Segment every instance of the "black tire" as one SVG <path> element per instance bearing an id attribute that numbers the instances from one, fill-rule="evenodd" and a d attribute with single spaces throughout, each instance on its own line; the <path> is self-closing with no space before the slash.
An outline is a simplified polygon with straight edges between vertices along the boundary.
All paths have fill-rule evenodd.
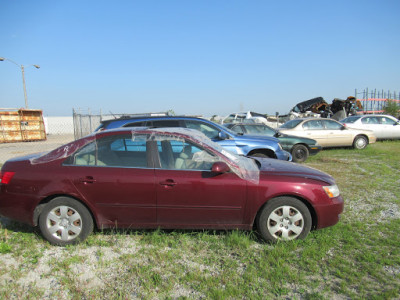
<path id="1" fill-rule="evenodd" d="M 262 158 L 275 158 L 274 156 L 270 156 L 264 153 L 258 152 L 251 154 L 250 156 Z"/>
<path id="2" fill-rule="evenodd" d="M 94 225 L 92 216 L 86 207 L 78 201 L 68 197 L 58 197 L 49 202 L 44 208 L 39 217 L 39 228 L 44 238 L 54 245 L 62 246 L 79 243 L 87 238 L 87 237 L 93 230 Z"/>
<path id="3" fill-rule="evenodd" d="M 360 150 L 366 148 L 368 144 L 368 141 L 366 137 L 364 136 L 356 136 L 353 142 L 353 148 L 356 149 Z"/>
<path id="4" fill-rule="evenodd" d="M 295 144 L 291 150 L 292 158 L 292 160 L 295 162 L 305 162 L 309 155 L 309 151 L 307 147 L 303 145 L 299 144 L 296 145 Z"/>
<path id="5" fill-rule="evenodd" d="M 311 230 L 312 222 L 312 218 L 309 210 L 304 203 L 297 199 L 289 197 L 280 197 L 269 200 L 267 203 L 262 209 L 256 223 L 258 231 L 264 240 L 270 242 L 276 242 L 279 240 L 288 241 L 286 240 L 302 239 L 306 237 Z"/>

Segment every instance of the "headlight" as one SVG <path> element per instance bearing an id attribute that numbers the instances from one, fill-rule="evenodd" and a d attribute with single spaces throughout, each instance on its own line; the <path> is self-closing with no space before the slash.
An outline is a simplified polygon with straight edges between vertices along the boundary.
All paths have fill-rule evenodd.
<path id="1" fill-rule="evenodd" d="M 323 188 L 328 196 L 331 198 L 339 197 L 340 193 L 339 189 L 337 185 L 333 185 L 331 186 L 323 186 Z"/>

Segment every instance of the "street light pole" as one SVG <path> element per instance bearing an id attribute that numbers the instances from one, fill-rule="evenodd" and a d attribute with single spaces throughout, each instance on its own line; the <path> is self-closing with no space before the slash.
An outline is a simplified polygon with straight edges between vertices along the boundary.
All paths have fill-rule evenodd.
<path id="1" fill-rule="evenodd" d="M 28 104 L 26 88 L 25 79 L 25 66 L 21 64 L 21 65 L 10 59 L 2 57 L 0 57 L 0 61 L 2 61 L 7 60 L 16 65 L 21 69 L 22 74 L 22 78 L 24 94 L 25 104 L 25 108 L 28 109 Z M 29 65 L 27 66 L 32 66 L 38 69 L 41 67 L 38 65 Z"/>

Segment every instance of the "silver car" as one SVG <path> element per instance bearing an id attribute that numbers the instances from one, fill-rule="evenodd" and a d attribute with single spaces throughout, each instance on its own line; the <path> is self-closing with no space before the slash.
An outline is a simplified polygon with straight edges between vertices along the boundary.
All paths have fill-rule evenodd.
<path id="1" fill-rule="evenodd" d="M 400 139 L 400 122 L 395 118 L 389 115 L 354 115 L 346 118 L 340 121 L 347 127 L 350 128 L 372 130 L 377 138 L 378 139 Z"/>

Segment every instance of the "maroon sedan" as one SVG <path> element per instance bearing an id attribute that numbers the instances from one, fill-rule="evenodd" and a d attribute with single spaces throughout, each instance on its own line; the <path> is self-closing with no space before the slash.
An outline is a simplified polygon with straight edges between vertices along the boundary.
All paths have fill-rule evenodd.
<path id="1" fill-rule="evenodd" d="M 0 214 L 8 218 L 39 227 L 42 234 L 51 244 L 62 245 L 72 244 L 84 240 L 95 228 L 159 228 L 212 229 L 237 229 L 250 230 L 255 226 L 263 239 L 267 241 L 288 240 L 306 237 L 310 230 L 330 226 L 336 224 L 343 209 L 343 201 L 333 177 L 314 169 L 287 162 L 264 158 L 250 158 L 234 155 L 196 131 L 178 128 L 156 129 L 130 128 L 99 132 L 68 144 L 50 152 L 11 159 L 3 165 L 0 175 Z"/>

